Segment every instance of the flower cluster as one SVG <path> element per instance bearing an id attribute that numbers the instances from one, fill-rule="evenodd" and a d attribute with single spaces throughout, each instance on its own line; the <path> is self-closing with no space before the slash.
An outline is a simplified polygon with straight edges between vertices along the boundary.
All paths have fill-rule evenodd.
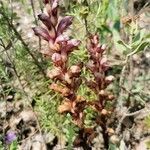
<path id="1" fill-rule="evenodd" d="M 98 116 L 96 119 L 97 124 L 99 124 L 100 125 L 102 129 L 102 133 L 104 141 L 105 148 L 108 149 L 109 141 L 109 134 L 115 133 L 114 132 L 114 130 L 110 128 L 109 129 L 109 124 L 108 122 L 111 111 L 106 108 L 107 104 L 108 101 L 112 101 L 114 99 L 114 95 L 110 92 L 109 93 L 106 89 L 110 83 L 114 80 L 114 76 L 111 75 L 107 76 L 106 77 L 106 73 L 109 67 L 107 60 L 104 53 L 106 48 L 105 45 L 100 45 L 98 35 L 91 35 L 88 40 L 87 43 L 87 48 L 89 55 L 90 56 L 89 61 L 86 66 L 91 72 L 92 75 L 93 73 L 94 79 L 88 80 L 86 80 L 86 83 L 89 88 L 94 91 L 97 96 L 97 100 L 90 103 L 91 106 L 98 112 Z"/>
<path id="2" fill-rule="evenodd" d="M 61 19 L 57 16 L 59 16 L 58 11 L 58 0 L 46 0 L 44 1 L 45 7 L 45 12 L 38 15 L 38 17 L 42 22 L 44 25 L 44 27 L 34 27 L 33 30 L 35 34 L 36 35 L 42 38 L 46 41 L 48 42 L 49 49 L 41 52 L 45 55 L 51 57 L 54 66 L 53 69 L 47 71 L 47 76 L 55 82 L 50 85 L 50 89 L 60 93 L 64 99 L 64 100 L 60 106 L 59 105 L 58 111 L 61 113 L 69 112 L 72 115 L 74 123 L 78 125 L 78 126 L 82 126 L 83 122 L 82 120 L 84 115 L 83 114 L 83 110 L 85 106 L 85 101 L 81 96 L 77 95 L 76 96 L 76 92 L 81 83 L 81 81 L 80 76 L 83 64 L 81 63 L 76 64 L 69 67 L 68 64 L 68 57 L 70 53 L 74 50 L 79 48 L 78 47 L 81 41 L 75 39 L 71 39 L 64 33 L 69 27 L 72 23 L 73 18 L 70 16 L 66 16 Z"/>
<path id="3" fill-rule="evenodd" d="M 106 72 L 109 67 L 107 60 L 104 54 L 105 50 L 105 45 L 100 45 L 98 35 L 90 35 L 87 42 L 87 50 L 89 54 L 89 62 L 85 65 L 87 69 L 91 71 L 91 73 L 94 77 L 93 79 L 89 80 L 85 78 L 80 76 L 84 64 L 80 63 L 69 66 L 68 63 L 69 55 L 73 50 L 78 49 L 80 42 L 79 40 L 69 38 L 65 33 L 66 29 L 68 29 L 71 24 L 73 19 L 71 16 L 67 16 L 60 19 L 58 12 L 58 0 L 44 0 L 45 8 L 46 8 L 44 13 L 38 15 L 39 19 L 43 22 L 44 27 L 37 27 L 33 28 L 35 35 L 41 37 L 48 42 L 49 49 L 42 51 L 43 54 L 50 57 L 53 64 L 53 68 L 47 71 L 47 76 L 54 81 L 49 87 L 53 90 L 61 94 L 62 97 L 64 98 L 61 105 L 59 106 L 58 111 L 60 113 L 70 113 L 72 117 L 75 124 L 79 126 L 82 132 L 78 133 L 81 135 L 77 139 L 88 139 L 87 136 L 94 138 L 95 134 L 93 134 L 94 129 L 88 129 L 88 130 L 84 127 L 84 123 L 85 115 L 84 111 L 87 106 L 94 108 L 98 112 L 99 116 L 96 118 L 101 126 L 105 143 L 105 145 L 108 145 L 108 131 L 107 120 L 108 116 L 111 112 L 106 110 L 106 105 L 107 101 L 110 101 L 114 99 L 114 95 L 107 91 L 106 89 L 110 83 L 114 80 L 114 76 L 106 76 Z M 93 101 L 87 101 L 81 96 L 76 93 L 79 87 L 84 80 L 89 88 L 95 92 L 97 99 Z M 83 142 L 76 140 L 78 144 Z"/>
<path id="4" fill-rule="evenodd" d="M 104 54 L 106 47 L 105 45 L 100 45 L 99 40 L 99 39 L 98 35 L 91 35 L 88 40 L 87 43 L 87 48 L 89 55 L 90 56 L 89 61 L 86 66 L 91 72 L 93 74 L 94 78 L 94 80 L 86 80 L 86 83 L 89 88 L 93 90 L 98 97 L 98 99 L 97 104 L 95 101 L 94 104 L 95 106 L 98 111 L 102 111 L 105 107 L 105 104 L 107 100 L 111 100 L 114 99 L 114 96 L 110 93 L 105 90 L 110 83 L 114 80 L 114 76 L 110 75 L 111 76 L 106 76 L 106 71 L 108 70 L 109 66 L 107 60 L 107 59 Z"/>

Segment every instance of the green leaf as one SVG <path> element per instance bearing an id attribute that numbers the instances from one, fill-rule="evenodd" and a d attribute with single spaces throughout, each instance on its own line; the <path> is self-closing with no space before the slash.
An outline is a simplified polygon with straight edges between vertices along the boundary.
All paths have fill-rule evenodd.
<path id="1" fill-rule="evenodd" d="M 109 5 L 107 11 L 108 16 L 110 19 L 114 21 L 118 19 L 119 18 L 118 5 L 118 1 L 114 0 L 110 0 L 112 1 L 109 1 Z"/>
<path id="2" fill-rule="evenodd" d="M 138 32 L 135 36 L 133 40 L 133 43 L 139 41 L 141 38 L 141 32 Z"/>
<path id="3" fill-rule="evenodd" d="M 116 49 L 120 52 L 123 53 L 121 52 L 126 51 L 126 48 L 122 45 L 119 44 L 118 41 L 121 40 L 120 34 L 114 27 L 112 30 L 113 37 L 115 48 Z"/>
<path id="4" fill-rule="evenodd" d="M 131 48 L 132 46 L 132 49 L 136 49 L 139 44 L 145 39 L 147 39 L 145 35 L 145 30 L 144 29 L 140 31 L 135 35 L 135 37 L 133 39 L 132 44 Z"/>
<path id="5" fill-rule="evenodd" d="M 125 48 L 130 50 L 132 48 L 124 42 L 125 41 L 119 40 L 117 43 L 125 47 Z"/>
<path id="6" fill-rule="evenodd" d="M 101 25 L 102 29 L 107 32 L 109 33 L 113 33 L 112 32 L 109 28 L 109 27 L 105 25 Z"/>
<path id="7" fill-rule="evenodd" d="M 145 37 L 145 39 L 150 39 L 150 34 L 147 34 Z"/>
<path id="8" fill-rule="evenodd" d="M 117 146 L 114 144 L 110 143 L 109 145 L 109 149 L 107 150 L 118 150 Z"/>
<path id="9" fill-rule="evenodd" d="M 148 141 L 147 143 L 146 141 L 147 149 L 150 149 L 150 141 Z"/>
<path id="10" fill-rule="evenodd" d="M 9 150 L 17 150 L 18 145 L 17 140 L 16 140 L 12 142 L 10 146 Z"/>
<path id="11" fill-rule="evenodd" d="M 0 150 L 4 150 L 4 148 L 2 142 L 0 140 Z"/>
<path id="12" fill-rule="evenodd" d="M 149 41 L 143 41 L 134 51 L 127 55 L 129 56 L 133 55 L 144 50 L 150 43 Z"/>
<path id="13" fill-rule="evenodd" d="M 122 140 L 121 139 L 119 150 L 126 150 L 127 148 L 124 141 Z"/>
<path id="14" fill-rule="evenodd" d="M 149 114 L 146 118 L 145 116 L 144 123 L 148 129 L 149 127 L 150 129 L 150 116 Z"/>

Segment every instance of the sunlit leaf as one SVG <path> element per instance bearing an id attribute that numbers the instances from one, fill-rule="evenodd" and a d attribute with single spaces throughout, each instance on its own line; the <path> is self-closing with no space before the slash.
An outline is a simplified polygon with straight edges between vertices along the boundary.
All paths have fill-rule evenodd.
<path id="1" fill-rule="evenodd" d="M 138 46 L 134 51 L 127 55 L 129 56 L 133 55 L 144 50 L 149 44 L 150 46 L 150 42 L 148 41 L 144 41 L 139 45 Z"/>
<path id="2" fill-rule="evenodd" d="M 131 49 L 131 47 L 124 42 L 125 41 L 119 40 L 118 43 L 119 44 L 123 46 L 128 49 Z"/>

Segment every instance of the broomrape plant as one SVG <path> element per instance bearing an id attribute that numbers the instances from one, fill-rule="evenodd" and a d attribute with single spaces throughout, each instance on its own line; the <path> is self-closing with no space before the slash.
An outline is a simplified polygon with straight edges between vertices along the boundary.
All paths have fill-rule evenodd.
<path id="1" fill-rule="evenodd" d="M 106 73 L 109 67 L 105 53 L 105 46 L 99 44 L 99 38 L 97 34 L 90 34 L 87 41 L 87 49 L 89 56 L 89 60 L 86 65 L 80 62 L 69 67 L 69 55 L 75 50 L 77 50 L 79 45 L 81 41 L 71 38 L 64 33 L 69 27 L 72 23 L 73 19 L 71 16 L 66 16 L 59 20 L 58 5 L 58 0 L 44 0 L 45 8 L 45 12 L 38 15 L 39 20 L 41 20 L 45 27 L 34 27 L 33 30 L 36 35 L 42 38 L 48 43 L 49 49 L 40 52 L 42 53 L 50 58 L 53 63 L 53 69 L 47 71 L 47 75 L 53 82 L 49 87 L 53 90 L 61 94 L 63 98 L 62 104 L 58 108 L 59 113 L 71 113 L 73 123 L 79 127 L 79 136 L 76 138 L 75 143 L 76 146 L 84 144 L 90 144 L 92 140 L 96 135 L 93 128 L 86 128 L 84 125 L 85 115 L 86 115 L 84 110 L 88 107 L 92 108 L 96 111 L 98 115 L 95 119 L 95 122 L 101 126 L 104 140 L 105 147 L 108 148 L 109 140 L 109 130 L 108 118 L 112 111 L 106 109 L 106 105 L 108 101 L 112 101 L 114 99 L 114 95 L 107 91 L 106 90 L 107 86 L 114 80 L 114 76 L 106 76 Z M 86 100 L 85 98 L 77 94 L 78 89 L 83 82 L 96 94 L 97 98 L 96 100 L 90 101 Z M 81 76 L 82 67 L 86 67 L 94 77 L 90 80 L 85 77 Z"/>

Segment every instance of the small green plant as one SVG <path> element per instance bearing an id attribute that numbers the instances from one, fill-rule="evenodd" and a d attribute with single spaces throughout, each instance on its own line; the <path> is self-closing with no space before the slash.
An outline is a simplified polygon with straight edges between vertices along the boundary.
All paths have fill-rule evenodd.
<path id="1" fill-rule="evenodd" d="M 150 128 L 150 115 L 148 116 L 144 119 L 144 124 L 145 122 L 146 127 Z"/>
<path id="2" fill-rule="evenodd" d="M 17 150 L 18 148 L 18 143 L 16 139 L 15 141 L 13 141 L 10 145 L 9 150 Z"/>
<path id="3" fill-rule="evenodd" d="M 147 149 L 150 149 L 150 141 L 148 141 L 147 143 L 146 141 Z"/>

